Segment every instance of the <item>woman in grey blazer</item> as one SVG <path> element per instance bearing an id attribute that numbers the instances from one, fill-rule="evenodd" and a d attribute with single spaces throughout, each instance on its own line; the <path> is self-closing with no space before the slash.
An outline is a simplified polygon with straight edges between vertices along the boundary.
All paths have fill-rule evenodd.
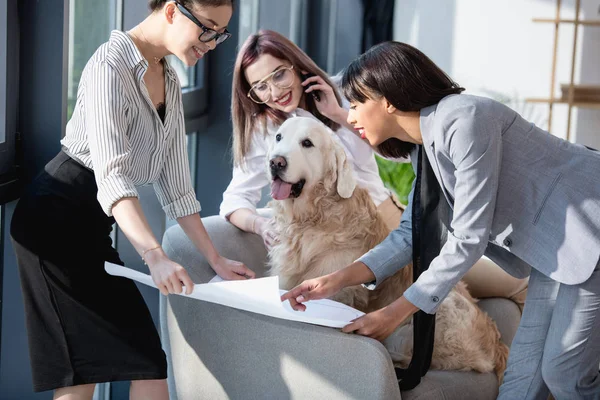
<path id="1" fill-rule="evenodd" d="M 370 144 L 385 155 L 411 155 L 415 161 L 418 149 L 422 146 L 452 213 L 448 236 L 438 255 L 402 297 L 389 306 L 359 318 L 343 329 L 383 340 L 400 324 L 418 310 L 433 314 L 447 294 L 482 255 L 486 255 L 515 277 L 530 276 L 528 293 L 520 326 L 512 344 L 508 365 L 499 399 L 546 399 L 549 391 L 558 399 L 600 399 L 600 271 L 600 153 L 558 138 L 528 122 L 508 107 L 489 99 L 461 94 L 462 89 L 420 51 L 406 44 L 387 42 L 374 47 L 352 63 L 345 72 L 342 86 L 352 105 L 348 120 Z M 344 287 L 360 284 L 373 288 L 411 261 L 412 255 L 412 197 L 400 226 L 380 244 L 340 272 L 306 281 L 281 298 L 290 300 L 295 309 L 303 310 L 305 301 L 329 297 Z"/>

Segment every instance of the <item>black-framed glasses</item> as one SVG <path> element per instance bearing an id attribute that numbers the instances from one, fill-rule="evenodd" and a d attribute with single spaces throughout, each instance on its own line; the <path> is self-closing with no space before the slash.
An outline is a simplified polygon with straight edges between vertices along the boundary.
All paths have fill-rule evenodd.
<path id="1" fill-rule="evenodd" d="M 216 41 L 216 46 L 222 43 L 231 37 L 231 33 L 225 29 L 224 32 L 220 33 L 214 30 L 207 27 L 203 24 L 184 6 L 177 1 L 175 3 L 180 11 L 191 21 L 202 29 L 202 32 L 199 37 L 200 41 L 205 43 L 214 40 Z"/>

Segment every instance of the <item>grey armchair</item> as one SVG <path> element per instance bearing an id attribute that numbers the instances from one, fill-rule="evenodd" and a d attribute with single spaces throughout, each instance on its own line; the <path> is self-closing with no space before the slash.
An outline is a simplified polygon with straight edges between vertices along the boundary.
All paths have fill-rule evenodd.
<path id="1" fill-rule="evenodd" d="M 470 372 L 429 371 L 414 390 L 400 392 L 391 360 L 386 350 L 378 341 L 358 335 L 345 334 L 335 329 L 282 320 L 178 296 L 161 297 L 160 318 L 162 339 L 169 364 L 169 389 L 172 400 L 218 399 L 422 399 L 495 399 L 499 390 L 495 375 Z M 264 276 L 266 253 L 261 237 L 241 231 L 219 216 L 203 218 L 206 229 L 222 255 L 243 262 L 260 276 Z M 162 245 L 171 258 L 187 268 L 194 282 L 205 283 L 215 275 L 213 271 L 178 225 L 166 230 Z M 497 323 L 505 343 L 510 346 L 520 318 L 519 307 L 508 299 L 483 299 L 479 304 Z"/>

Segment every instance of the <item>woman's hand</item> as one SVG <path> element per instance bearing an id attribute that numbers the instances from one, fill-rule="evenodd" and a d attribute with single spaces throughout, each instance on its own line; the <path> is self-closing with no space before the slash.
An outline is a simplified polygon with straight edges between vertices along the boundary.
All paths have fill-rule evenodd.
<path id="1" fill-rule="evenodd" d="M 319 91 L 319 102 L 315 98 L 315 103 L 317 108 L 321 114 L 335 122 L 343 125 L 346 119 L 347 113 L 339 104 L 332 87 L 327 84 L 320 76 L 312 76 L 301 83 L 306 88 L 304 92 L 308 94 L 315 91 Z M 309 87 L 306 86 L 313 82 L 315 83 Z"/>
<path id="2" fill-rule="evenodd" d="M 344 286 L 342 281 L 339 277 L 339 274 L 334 273 L 317 278 L 308 280 L 307 280 L 281 296 L 281 301 L 289 300 L 290 304 L 295 311 L 305 311 L 306 307 L 303 303 L 312 300 L 328 298 L 340 291 Z"/>
<path id="3" fill-rule="evenodd" d="M 255 277 L 255 273 L 243 264 L 243 263 L 225 258 L 226 257 L 219 256 L 216 261 L 211 264 L 211 266 L 216 273 L 222 278 L 226 280 L 240 280 L 247 279 Z"/>
<path id="4" fill-rule="evenodd" d="M 382 341 L 392 334 L 397 327 L 408 318 L 412 316 L 419 309 L 402 296 L 397 300 L 391 304 L 383 308 L 365 315 L 355 320 L 350 324 L 344 327 L 342 331 L 348 333 L 353 332 Z"/>
<path id="5" fill-rule="evenodd" d="M 274 220 L 267 218 L 258 216 L 255 223 L 255 227 L 256 233 L 262 237 L 267 250 L 271 250 L 273 246 L 279 242 L 279 235 L 275 227 Z"/>
<path id="6" fill-rule="evenodd" d="M 153 281 L 163 295 L 174 294 L 181 294 L 183 289 L 182 284 L 186 289 L 186 294 L 191 294 L 194 286 L 194 284 L 187 272 L 181 265 L 169 259 L 161 248 L 148 253 L 145 259 L 150 271 Z"/>
<path id="7" fill-rule="evenodd" d="M 375 280 L 375 276 L 371 270 L 362 261 L 356 261 L 339 271 L 317 278 L 305 281 L 293 289 L 281 296 L 281 301 L 289 300 L 293 309 L 299 311 L 305 311 L 306 307 L 302 303 L 311 300 L 316 300 L 330 297 L 334 295 L 344 288 L 361 284 L 365 282 L 371 282 Z"/>

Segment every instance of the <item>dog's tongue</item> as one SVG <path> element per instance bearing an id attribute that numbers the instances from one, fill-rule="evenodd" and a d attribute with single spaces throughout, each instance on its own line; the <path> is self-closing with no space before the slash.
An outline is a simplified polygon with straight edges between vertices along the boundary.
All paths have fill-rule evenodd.
<path id="1" fill-rule="evenodd" d="M 284 200 L 290 197 L 291 190 L 292 184 L 283 181 L 279 179 L 274 179 L 271 184 L 271 197 L 276 200 Z"/>

